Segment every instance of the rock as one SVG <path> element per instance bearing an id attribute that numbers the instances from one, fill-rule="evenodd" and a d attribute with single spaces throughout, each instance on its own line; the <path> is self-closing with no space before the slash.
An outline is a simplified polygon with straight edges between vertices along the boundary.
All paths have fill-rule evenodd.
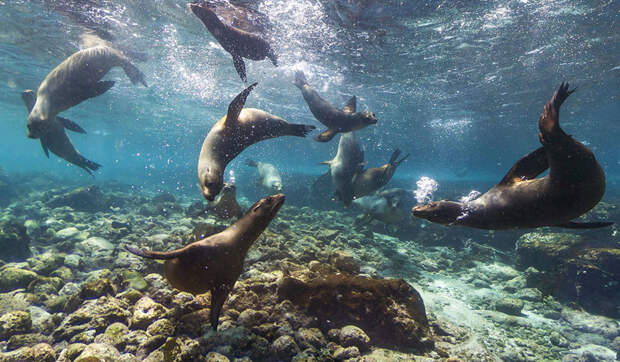
<path id="1" fill-rule="evenodd" d="M 209 362 L 229 362 L 230 360 L 225 356 L 219 353 L 215 352 L 209 352 L 206 356 L 206 361 Z"/>
<path id="2" fill-rule="evenodd" d="M 27 259 L 30 255 L 30 251 L 29 246 L 30 242 L 30 238 L 27 233 L 26 227 L 17 219 L 11 218 L 8 220 L 0 220 L 0 250 L 2 250 L 1 259 L 8 261 L 17 261 Z"/>
<path id="3" fill-rule="evenodd" d="M 325 228 L 321 228 L 316 235 L 316 238 L 322 240 L 330 242 L 331 241 L 340 233 L 340 230 L 331 229 Z"/>
<path id="4" fill-rule="evenodd" d="M 284 335 L 279 337 L 272 343 L 271 347 L 271 351 L 274 356 L 280 359 L 288 360 L 300 352 L 300 348 L 297 345 L 292 337 L 288 335 Z"/>
<path id="5" fill-rule="evenodd" d="M 124 281 L 128 287 L 137 290 L 144 290 L 148 286 L 141 273 L 131 270 L 123 270 L 122 274 Z"/>
<path id="6" fill-rule="evenodd" d="M 30 333 L 28 334 L 20 334 L 11 336 L 8 340 L 6 347 L 7 350 L 15 350 L 22 347 L 31 347 L 39 343 L 44 343 L 48 344 L 52 343 L 51 337 L 38 333 Z"/>
<path id="7" fill-rule="evenodd" d="M 552 268 L 570 253 L 572 248 L 585 243 L 585 241 L 582 236 L 566 233 L 547 233 L 533 232 L 522 235 L 517 242 L 515 248 L 518 256 L 517 263 L 524 267 L 531 266 L 541 270 L 547 270 Z"/>
<path id="8" fill-rule="evenodd" d="M 310 276 L 306 282 L 293 277 L 282 277 L 277 293 L 280 300 L 288 299 L 309 315 L 317 318 L 320 328 L 324 333 L 333 328 L 356 324 L 368 334 L 375 345 L 413 349 L 424 351 L 431 349 L 434 345 L 430 332 L 423 302 L 418 292 L 402 279 L 373 279 L 365 277 L 342 274 L 328 274 L 326 275 Z"/>
<path id="9" fill-rule="evenodd" d="M 582 332 L 595 334 L 604 336 L 609 339 L 613 339 L 620 336 L 620 325 L 616 320 L 602 316 L 591 315 L 580 311 L 567 308 L 564 308 L 561 312 L 562 319 L 569 323 L 572 328 Z"/>
<path id="10" fill-rule="evenodd" d="M 238 315 L 237 322 L 241 325 L 246 327 L 250 327 L 262 324 L 268 318 L 268 314 L 263 311 L 256 311 L 252 309 L 247 309 L 242 312 Z"/>
<path id="11" fill-rule="evenodd" d="M 159 194 L 152 198 L 152 202 L 155 203 L 163 203 L 168 202 L 175 203 L 176 199 L 174 195 L 168 192 L 164 192 Z"/>
<path id="12" fill-rule="evenodd" d="M 109 295 L 113 296 L 116 295 L 116 288 L 109 279 L 105 278 L 101 278 L 88 282 L 84 283 L 80 291 L 80 297 L 83 299 L 93 299 L 98 298 L 105 295 Z"/>
<path id="13" fill-rule="evenodd" d="M 76 210 L 90 212 L 102 211 L 108 209 L 108 201 L 103 193 L 99 190 L 98 186 L 81 187 L 62 195 L 58 195 L 48 202 L 48 205 L 53 208 L 68 206 Z"/>
<path id="14" fill-rule="evenodd" d="M 198 223 L 194 228 L 191 234 L 186 237 L 187 241 L 192 242 L 200 240 L 205 238 L 209 236 L 223 231 L 226 227 L 222 225 L 215 225 L 207 223 Z"/>
<path id="15" fill-rule="evenodd" d="M 295 338 L 300 348 L 305 349 L 310 348 L 314 348 L 319 349 L 327 345 L 327 341 L 321 331 L 317 328 L 299 328 L 295 333 Z"/>
<path id="16" fill-rule="evenodd" d="M 107 240 L 103 238 L 99 237 L 91 237 L 81 242 L 76 245 L 78 250 L 84 251 L 86 255 L 90 255 L 103 252 L 109 252 L 114 249 L 114 245 Z"/>
<path id="17" fill-rule="evenodd" d="M 527 282 L 526 277 L 522 275 L 513 278 L 504 283 L 503 282 L 504 290 L 509 293 L 514 293 L 518 291 L 519 290 L 526 288 Z"/>
<path id="18" fill-rule="evenodd" d="M 78 255 L 74 254 L 70 254 L 65 256 L 64 261 L 63 261 L 66 266 L 73 269 L 77 269 L 80 267 L 81 261 L 81 257 Z"/>
<path id="19" fill-rule="evenodd" d="M 86 346 L 86 347 L 74 361 L 75 362 L 117 362 L 120 358 L 120 354 L 118 350 L 113 346 L 108 344 L 94 343 Z"/>
<path id="20" fill-rule="evenodd" d="M 198 356 L 200 355 L 200 346 L 197 341 L 181 337 L 169 337 L 164 344 L 147 356 L 144 362 L 175 361 L 193 361 L 198 360 Z"/>
<path id="21" fill-rule="evenodd" d="M 514 298 L 503 298 L 495 302 L 495 310 L 504 313 L 511 315 L 520 316 L 524 304 L 521 300 Z"/>
<path id="22" fill-rule="evenodd" d="M 14 267 L 7 267 L 0 271 L 0 292 L 7 292 L 12 290 L 21 288 L 25 288 L 34 280 L 38 278 L 37 274 L 31 271 L 18 268 Z"/>
<path id="23" fill-rule="evenodd" d="M 67 227 L 56 232 L 55 235 L 56 237 L 64 240 L 65 239 L 72 239 L 78 236 L 80 232 L 78 228 L 72 227 Z"/>
<path id="24" fill-rule="evenodd" d="M 53 316 L 45 310 L 37 306 L 32 305 L 27 308 L 32 321 L 32 326 L 33 330 L 41 333 L 48 334 L 52 332 L 56 326 Z"/>
<path id="25" fill-rule="evenodd" d="M 151 324 L 157 320 L 162 318 L 166 316 L 167 311 L 165 307 L 160 304 L 153 301 L 150 297 L 145 296 L 138 300 L 134 306 L 134 310 L 130 325 L 132 328 L 145 329 Z"/>
<path id="26" fill-rule="evenodd" d="M 357 347 L 353 346 L 351 347 L 344 348 L 340 347 L 338 348 L 333 352 L 332 356 L 334 359 L 343 361 L 346 360 L 359 357 L 360 355 L 360 351 Z"/>
<path id="27" fill-rule="evenodd" d="M 614 362 L 617 361 L 616 357 L 616 352 L 609 349 L 603 346 L 591 344 L 586 345 L 581 347 L 581 348 L 569 350 L 567 353 L 569 355 L 574 355 L 580 358 L 580 361 Z"/>
<path id="28" fill-rule="evenodd" d="M 21 334 L 29 332 L 32 326 L 32 322 L 31 317 L 29 312 L 25 311 L 11 311 L 13 312 L 6 313 L 0 317 L 0 339 L 7 339 L 12 336 L 16 334 Z"/>
<path id="29" fill-rule="evenodd" d="M 28 262 L 32 270 L 37 273 L 43 275 L 48 275 L 62 265 L 64 258 L 61 256 L 51 252 L 47 252 L 34 257 L 29 259 Z"/>
<path id="30" fill-rule="evenodd" d="M 197 201 L 193 203 L 186 209 L 185 213 L 187 217 L 195 218 L 205 214 L 206 212 L 206 205 L 201 201 Z"/>
<path id="31" fill-rule="evenodd" d="M 340 251 L 336 251 L 332 256 L 332 261 L 335 267 L 341 271 L 352 274 L 358 274 L 360 271 L 360 265 L 358 261 L 350 254 L 345 252 Z"/>
<path id="32" fill-rule="evenodd" d="M 520 299 L 533 302 L 540 302 L 544 299 L 543 298 L 542 292 L 535 288 L 525 288 L 523 289 L 518 291 L 515 296 Z"/>
<path id="33" fill-rule="evenodd" d="M 80 308 L 66 317 L 52 335 L 55 341 L 69 340 L 74 336 L 87 330 L 102 332 L 110 325 L 115 322 L 119 322 L 128 325 L 131 314 L 129 311 L 129 306 L 125 301 L 105 296 L 95 300 L 89 300 L 83 303 Z"/>
<path id="34" fill-rule="evenodd" d="M 40 343 L 35 345 L 31 347 L 23 347 L 17 350 L 11 352 L 5 353 L 0 353 L 0 362 L 18 361 L 21 362 L 53 362 L 57 359 L 53 348 L 48 344 L 44 343 Z"/>
<path id="35" fill-rule="evenodd" d="M 339 337 L 340 344 L 345 347 L 350 347 L 354 346 L 359 348 L 360 351 L 365 351 L 369 350 L 370 344 L 370 339 L 366 333 L 360 328 L 352 325 L 349 325 L 344 327 L 340 330 Z"/>
<path id="36" fill-rule="evenodd" d="M 168 337 L 173 335 L 175 331 L 174 325 L 167 319 L 159 319 L 148 326 L 147 331 L 150 335 L 160 335 Z"/>

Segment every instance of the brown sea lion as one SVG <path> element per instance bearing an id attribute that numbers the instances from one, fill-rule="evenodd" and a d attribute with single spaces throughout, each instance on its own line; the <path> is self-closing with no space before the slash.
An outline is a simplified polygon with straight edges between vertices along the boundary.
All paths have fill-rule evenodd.
<path id="1" fill-rule="evenodd" d="M 127 247 L 128 251 L 139 256 L 154 259 L 165 259 L 164 272 L 166 278 L 174 288 L 197 295 L 211 291 L 211 313 L 210 318 L 213 329 L 217 329 L 220 312 L 229 294 L 242 271 L 245 258 L 248 250 L 269 224 L 276 215 L 285 200 L 285 196 L 281 193 L 261 199 L 255 203 L 245 215 L 225 230 L 177 250 L 166 252 L 157 252 L 138 249 L 134 247 Z"/>
<path id="2" fill-rule="evenodd" d="M 406 155 L 398 161 L 397 160 L 401 152 L 398 148 L 392 155 L 388 163 L 380 167 L 366 169 L 354 177 L 353 186 L 354 197 L 357 198 L 365 196 L 379 189 L 387 184 L 393 176 L 397 168 L 402 162 L 408 158 L 409 154 Z"/>
<path id="3" fill-rule="evenodd" d="M 224 49 L 232 55 L 236 70 L 243 81 L 247 82 L 245 64 L 243 58 L 254 60 L 263 60 L 268 57 L 274 65 L 277 66 L 277 57 L 275 53 L 268 42 L 259 36 L 223 23 L 211 9 L 207 5 L 199 3 L 190 3 L 189 6 L 193 13 L 201 20 L 208 30 Z"/>
<path id="4" fill-rule="evenodd" d="M 287 135 L 292 136 L 304 137 L 315 127 L 310 125 L 296 124 L 290 124 L 280 117 L 268 113 L 262 110 L 251 108 L 243 108 L 247 97 L 257 83 L 254 83 L 239 94 L 229 105 L 227 114 L 218 121 L 211 129 L 204 140 L 199 157 L 198 168 L 199 185 L 206 200 L 213 201 L 223 186 L 223 173 L 227 164 L 246 148 L 251 145 L 263 140 Z"/>
<path id="5" fill-rule="evenodd" d="M 417 206 L 412 209 L 412 215 L 434 222 L 451 225 L 461 225 L 484 229 L 534 228 L 544 226 L 552 226 L 581 229 L 609 226 L 613 222 L 602 222 L 582 223 L 571 221 L 593 208 L 601 199 L 605 191 L 605 174 L 591 150 L 564 132 L 559 125 L 559 107 L 574 90 L 568 90 L 568 84 L 562 83 L 545 108 L 539 119 L 539 137 L 542 147 L 525 156 L 514 165 L 499 183 L 477 199 L 466 203 L 447 201 L 434 202 L 427 205 Z M 549 167 L 549 175 L 541 178 L 536 177 Z"/>
<path id="6" fill-rule="evenodd" d="M 214 201 L 209 203 L 206 209 L 209 212 L 214 214 L 223 219 L 228 219 L 234 217 L 240 217 L 243 213 L 241 207 L 238 203 L 236 197 L 236 188 L 234 184 L 229 183 L 225 183 L 221 191 L 218 195 Z"/>
<path id="7" fill-rule="evenodd" d="M 117 66 L 122 67 L 126 74 L 134 84 L 141 83 L 146 86 L 143 74 L 119 51 L 106 46 L 97 46 L 79 51 L 70 56 L 50 72 L 39 86 L 36 97 L 36 102 L 28 117 L 28 138 L 39 138 L 46 132 L 55 116 L 59 113 L 82 102 L 87 99 L 95 97 L 104 93 L 114 85 L 115 81 L 99 81 L 110 69 Z"/>
<path id="8" fill-rule="evenodd" d="M 361 148 L 354 132 L 348 132 L 341 135 L 336 156 L 332 160 L 321 163 L 329 165 L 332 182 L 336 189 L 335 194 L 336 199 L 341 200 L 347 208 L 351 203 L 354 197 L 352 180 L 357 173 L 361 172 L 364 166 L 364 154 Z"/>
<path id="9" fill-rule="evenodd" d="M 65 128 L 80 133 L 87 133 L 84 129 L 75 123 L 65 118 L 55 116 L 50 122 L 47 132 L 40 137 L 40 142 L 47 157 L 49 158 L 49 151 L 71 163 L 76 165 L 82 168 L 92 175 L 92 171 L 99 169 L 100 165 L 85 158 L 75 149 L 65 131 Z M 22 98 L 29 112 L 33 108 L 36 101 L 36 97 L 34 91 L 30 90 L 25 90 L 22 94 Z"/>
<path id="10" fill-rule="evenodd" d="M 302 94 L 312 113 L 318 121 L 328 127 L 328 129 L 315 137 L 315 140 L 321 142 L 328 142 L 338 133 L 343 133 L 358 130 L 377 123 L 374 113 L 368 111 L 356 112 L 356 97 L 354 96 L 350 99 L 342 110 L 337 108 L 322 98 L 313 88 L 309 86 L 303 72 L 298 70 L 294 84 L 302 91 Z"/>

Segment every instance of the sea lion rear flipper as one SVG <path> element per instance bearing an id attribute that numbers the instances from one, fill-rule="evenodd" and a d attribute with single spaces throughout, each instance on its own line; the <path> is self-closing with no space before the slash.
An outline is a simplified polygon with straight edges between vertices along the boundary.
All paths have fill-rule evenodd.
<path id="1" fill-rule="evenodd" d="M 166 260 L 175 258 L 185 253 L 187 247 L 167 252 L 159 252 L 151 251 L 144 249 L 139 249 L 135 247 L 131 246 L 125 246 L 125 249 L 131 253 L 138 256 L 151 259 L 162 259 Z"/>
<path id="2" fill-rule="evenodd" d="M 524 180 L 532 179 L 549 168 L 549 166 L 546 152 L 544 147 L 541 147 L 536 150 L 528 154 L 516 162 L 500 182 L 499 185 L 505 185 Z"/>
<path id="3" fill-rule="evenodd" d="M 569 84 L 563 82 L 558 89 L 553 95 L 550 101 L 544 106 L 544 110 L 539 119 L 539 139 L 543 145 L 553 142 L 553 139 L 559 136 L 563 136 L 564 134 L 559 125 L 559 113 L 560 107 L 569 95 L 573 93 L 576 88 L 569 90 Z"/>
<path id="4" fill-rule="evenodd" d="M 49 150 L 47 146 L 45 140 L 44 142 L 44 138 L 40 138 L 41 145 L 44 152 L 47 157 L 48 159 L 49 157 Z"/>
<path id="5" fill-rule="evenodd" d="M 238 119 L 239 115 L 245 104 L 247 98 L 249 94 L 258 83 L 253 83 L 236 96 L 233 100 L 229 105 L 225 122 L 225 127 L 234 127 Z"/>
<path id="6" fill-rule="evenodd" d="M 122 67 L 124 71 L 132 83 L 132 84 L 137 85 L 135 84 L 141 83 L 143 86 L 148 87 L 147 83 L 146 83 L 144 75 L 137 67 L 132 64 L 127 60 L 123 66 Z"/>
<path id="7" fill-rule="evenodd" d="M 229 294 L 230 288 L 226 285 L 217 286 L 211 290 L 211 306 L 210 319 L 211 325 L 214 330 L 217 330 L 218 323 L 220 314 L 223 306 Z"/>
<path id="8" fill-rule="evenodd" d="M 577 222 L 569 221 L 569 222 L 561 224 L 557 224 L 553 226 L 574 229 L 590 229 L 606 227 L 614 224 L 614 222 L 583 222 L 585 223 Z"/>
<path id="9" fill-rule="evenodd" d="M 245 64 L 243 59 L 241 56 L 237 55 L 233 55 L 233 62 L 236 70 L 239 75 L 244 83 L 247 81 Z"/>
<path id="10" fill-rule="evenodd" d="M 331 129 L 328 129 L 319 134 L 320 135 L 315 136 L 315 140 L 319 142 L 327 142 L 331 140 L 336 134 L 337 133 L 335 130 Z"/>
<path id="11" fill-rule="evenodd" d="M 101 165 L 87 159 L 82 156 L 79 164 L 77 165 L 83 168 L 92 175 L 91 170 L 94 171 L 98 170 L 101 166 Z"/>
<path id="12" fill-rule="evenodd" d="M 355 113 L 356 111 L 356 96 L 352 96 L 347 102 L 343 108 L 343 112 L 348 113 Z"/>
<path id="13" fill-rule="evenodd" d="M 79 133 L 86 134 L 87 132 L 80 126 L 76 123 L 68 119 L 62 117 L 58 117 L 56 118 L 60 121 L 64 128 Z"/>

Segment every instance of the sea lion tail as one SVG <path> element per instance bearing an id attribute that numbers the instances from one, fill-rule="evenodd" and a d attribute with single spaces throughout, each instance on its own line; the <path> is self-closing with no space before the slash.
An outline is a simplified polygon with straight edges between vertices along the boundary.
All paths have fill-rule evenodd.
<path id="1" fill-rule="evenodd" d="M 308 84 L 304 73 L 302 72 L 304 71 L 297 71 L 295 74 L 295 79 L 294 84 L 300 89 L 302 89 L 304 85 Z"/>
<path id="2" fill-rule="evenodd" d="M 181 254 L 184 249 L 180 249 L 168 252 L 159 252 L 151 251 L 144 249 L 139 249 L 135 247 L 126 245 L 125 249 L 131 253 L 138 256 L 151 259 L 162 259 L 166 260 L 176 258 Z"/>
<path id="3" fill-rule="evenodd" d="M 257 163 L 256 162 L 256 161 L 250 159 L 246 159 L 245 165 L 246 164 L 247 166 L 254 167 L 258 167 Z"/>
<path id="4" fill-rule="evenodd" d="M 387 163 L 391 164 L 395 164 L 395 163 L 397 159 L 401 153 L 401 151 L 400 149 L 396 149 L 391 156 L 389 162 Z"/>
<path id="5" fill-rule="evenodd" d="M 145 87 L 149 87 L 148 86 L 145 80 L 144 74 L 135 66 L 128 61 L 127 61 L 122 67 L 128 77 L 132 83 L 133 84 L 135 85 L 139 83 L 145 86 Z"/>
<path id="6" fill-rule="evenodd" d="M 290 124 L 289 127 L 287 134 L 293 136 L 302 137 L 306 137 L 310 132 L 316 128 L 316 127 L 312 125 L 298 124 Z"/>
<path id="7" fill-rule="evenodd" d="M 83 157 L 82 158 L 81 167 L 85 168 L 90 174 L 90 170 L 94 171 L 98 170 L 101 166 L 101 165 L 95 162 L 89 160 Z"/>

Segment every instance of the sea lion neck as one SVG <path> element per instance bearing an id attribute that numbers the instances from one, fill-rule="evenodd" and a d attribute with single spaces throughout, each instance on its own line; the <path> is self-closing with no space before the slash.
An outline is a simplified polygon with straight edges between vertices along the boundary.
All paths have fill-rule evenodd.
<path id="1" fill-rule="evenodd" d="M 245 254 L 270 223 L 273 217 L 265 216 L 258 216 L 252 213 L 252 210 L 250 210 L 226 230 L 224 232 L 229 234 L 231 236 L 231 240 L 235 240 L 233 247 L 240 253 Z"/>

